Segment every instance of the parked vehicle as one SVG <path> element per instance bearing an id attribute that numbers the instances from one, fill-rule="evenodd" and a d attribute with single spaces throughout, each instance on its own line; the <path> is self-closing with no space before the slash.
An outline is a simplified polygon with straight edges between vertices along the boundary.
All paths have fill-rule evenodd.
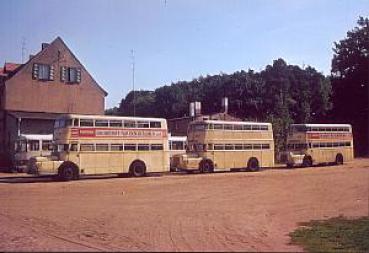
<path id="1" fill-rule="evenodd" d="M 347 124 L 292 124 L 289 129 L 289 132 L 287 140 L 287 150 L 284 155 L 284 160 L 288 167 L 299 165 L 306 167 L 312 166 L 313 164 L 330 163 L 342 164 L 353 159 L 353 138 L 351 125 Z"/>
<path id="2" fill-rule="evenodd" d="M 52 134 L 22 134 L 17 138 L 15 145 L 15 151 L 13 164 L 16 171 L 19 172 L 28 172 L 27 168 L 27 164 L 30 158 L 36 156 L 41 157 L 45 157 L 50 156 L 53 148 L 52 142 L 53 136 Z"/>
<path id="3" fill-rule="evenodd" d="M 114 173 L 115 174 L 128 173 L 133 176 L 143 176 L 149 172 L 164 172 L 169 171 L 169 158 L 167 125 L 165 119 L 153 118 L 125 117 L 98 115 L 81 115 L 69 114 L 57 119 L 55 123 L 54 137 L 54 141 L 56 149 L 54 153 L 55 159 L 46 162 L 44 158 L 36 157 L 30 165 L 30 170 L 35 174 L 41 175 L 46 174 L 51 175 L 55 175 L 64 180 L 78 179 L 80 175 L 88 175 Z"/>
<path id="4" fill-rule="evenodd" d="M 188 132 L 188 149 L 186 154 L 173 156 L 173 166 L 186 171 L 199 171 L 203 173 L 233 169 L 246 169 L 252 171 L 256 171 L 263 167 L 270 167 L 274 166 L 274 144 L 272 126 L 270 123 L 247 122 L 233 121 L 207 120 L 200 120 L 189 123 Z"/>

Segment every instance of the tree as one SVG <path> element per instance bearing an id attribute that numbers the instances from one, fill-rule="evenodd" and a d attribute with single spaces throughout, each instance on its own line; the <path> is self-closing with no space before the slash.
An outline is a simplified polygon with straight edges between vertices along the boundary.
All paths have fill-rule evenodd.
<path id="1" fill-rule="evenodd" d="M 355 28 L 347 33 L 347 38 L 334 43 L 331 76 L 333 91 L 333 114 L 336 121 L 350 123 L 353 125 L 355 149 L 355 153 L 358 155 L 368 154 L 368 110 L 369 66 L 369 18 L 360 17 Z"/>

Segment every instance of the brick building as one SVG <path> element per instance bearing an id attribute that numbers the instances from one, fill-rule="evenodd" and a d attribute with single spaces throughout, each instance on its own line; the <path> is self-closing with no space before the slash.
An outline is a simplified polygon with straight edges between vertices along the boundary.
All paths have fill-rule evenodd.
<path id="1" fill-rule="evenodd" d="M 228 98 L 222 98 L 222 108 L 223 112 L 216 113 L 208 115 L 203 115 L 201 112 L 201 102 L 196 102 L 190 103 L 189 108 L 189 116 L 184 116 L 184 117 L 168 119 L 168 130 L 172 136 L 187 136 L 187 130 L 189 123 L 195 120 L 214 120 L 237 121 L 241 121 L 241 119 L 233 116 L 228 113 Z"/>
<path id="2" fill-rule="evenodd" d="M 23 64 L 5 63 L 3 68 L 0 68 L 0 153 L 9 155 L 13 152 L 15 139 L 21 134 L 49 134 L 53 132 L 53 126 L 55 118 L 64 113 L 93 114 L 104 114 L 104 103 L 107 92 L 97 83 L 63 41 L 59 36 L 55 40 L 50 43 L 42 43 L 41 51 L 35 55 L 31 55 L 28 61 Z"/>

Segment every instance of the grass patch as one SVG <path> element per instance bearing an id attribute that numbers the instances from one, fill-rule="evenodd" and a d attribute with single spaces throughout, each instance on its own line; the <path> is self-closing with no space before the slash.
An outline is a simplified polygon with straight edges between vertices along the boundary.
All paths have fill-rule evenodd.
<path id="1" fill-rule="evenodd" d="M 301 223 L 299 228 L 289 234 L 291 238 L 291 243 L 299 245 L 303 247 L 305 251 L 312 252 L 369 252 L 369 217 L 364 217 L 354 220 L 345 218 L 341 216 L 322 221 L 312 221 L 305 223 Z"/>

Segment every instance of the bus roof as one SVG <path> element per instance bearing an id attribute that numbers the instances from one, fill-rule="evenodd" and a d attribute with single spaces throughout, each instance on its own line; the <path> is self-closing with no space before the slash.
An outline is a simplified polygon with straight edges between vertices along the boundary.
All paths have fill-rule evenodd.
<path id="1" fill-rule="evenodd" d="M 246 125 L 271 125 L 271 123 L 260 122 L 256 122 L 238 121 L 231 121 L 213 120 L 203 120 L 199 121 L 196 121 L 190 122 L 194 124 L 203 122 L 206 123 L 214 123 L 223 124 Z"/>
<path id="2" fill-rule="evenodd" d="M 349 124 L 292 124 L 289 126 L 298 126 L 315 127 L 351 127 L 351 125 Z"/>
<path id="3" fill-rule="evenodd" d="M 21 134 L 19 137 L 19 139 L 34 140 L 53 140 L 53 134 Z"/>
<path id="4" fill-rule="evenodd" d="M 164 121 L 167 119 L 161 118 L 154 118 L 138 117 L 120 116 L 101 115 L 95 115 L 77 114 L 65 114 L 59 117 L 60 118 L 75 118 L 94 119 L 103 119 L 110 120 L 108 119 L 115 120 L 139 120 L 146 121 L 144 120 L 157 121 Z"/>

